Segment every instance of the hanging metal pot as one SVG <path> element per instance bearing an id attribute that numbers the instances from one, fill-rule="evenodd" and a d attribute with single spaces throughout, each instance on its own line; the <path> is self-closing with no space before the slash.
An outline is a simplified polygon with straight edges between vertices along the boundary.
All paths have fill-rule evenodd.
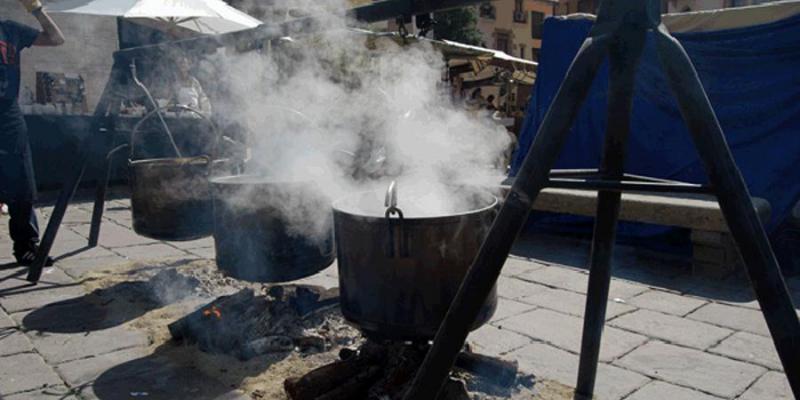
<path id="1" fill-rule="evenodd" d="M 397 205 L 396 187 L 392 185 L 386 197 L 386 208 L 383 213 L 380 207 L 380 193 L 369 192 L 334 202 L 334 221 L 340 284 L 340 301 L 343 315 L 369 335 L 396 340 L 426 340 L 434 336 L 471 263 L 476 255 L 496 213 L 497 199 L 491 195 L 464 188 L 454 190 L 452 195 L 466 201 L 452 212 L 439 215 L 408 213 L 404 214 Z M 473 327 L 477 328 L 488 321 L 496 310 L 497 298 L 493 289 Z"/>
<path id="2" fill-rule="evenodd" d="M 312 182 L 283 182 L 256 176 L 238 175 L 211 179 L 214 204 L 214 236 L 217 266 L 232 278 L 255 282 L 284 282 L 303 278 L 314 274 L 331 265 L 335 258 L 332 225 L 329 220 L 331 200 L 315 189 Z M 318 221 L 310 220 L 321 216 L 329 221 Z M 288 217 L 290 213 L 295 213 L 295 219 Z"/>
<path id="3" fill-rule="evenodd" d="M 133 227 L 135 232 L 140 235 L 159 240 L 179 241 L 192 240 L 210 236 L 213 230 L 213 213 L 208 178 L 212 167 L 227 164 L 222 160 L 212 161 L 209 156 L 183 157 L 175 144 L 170 131 L 165 131 L 176 154 L 176 158 L 137 159 L 136 148 L 136 137 L 142 124 L 166 108 L 161 107 L 152 111 L 136 124 L 130 137 L 129 178 Z M 171 110 L 176 109 L 192 113 L 209 122 L 215 132 L 215 137 L 219 138 L 215 124 L 198 111 L 184 106 L 170 106 Z"/>

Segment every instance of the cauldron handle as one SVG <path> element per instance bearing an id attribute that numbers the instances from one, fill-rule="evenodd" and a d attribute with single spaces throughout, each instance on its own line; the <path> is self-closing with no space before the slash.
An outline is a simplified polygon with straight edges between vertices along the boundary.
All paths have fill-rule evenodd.
<path id="1" fill-rule="evenodd" d="M 386 256 L 390 258 L 398 258 L 408 257 L 409 253 L 408 246 L 408 240 L 405 229 L 405 222 L 403 213 L 398 207 L 389 207 L 385 213 L 385 217 L 388 229 L 388 240 L 386 248 Z M 395 241 L 395 226 L 399 232 L 399 239 Z M 392 218 L 391 214 L 397 214 L 399 218 Z M 399 255 L 395 252 L 396 247 L 398 249 Z"/>
<path id="2" fill-rule="evenodd" d="M 135 60 L 132 60 L 130 67 L 132 78 L 135 84 L 141 88 L 151 103 L 164 129 L 164 131 L 168 137 L 173 148 L 178 158 L 182 158 L 182 155 L 174 140 L 174 138 L 161 112 L 162 109 L 154 99 L 146 85 L 140 81 L 138 77 L 136 64 Z"/>
<path id="3" fill-rule="evenodd" d="M 180 105 L 172 105 L 159 107 L 151 111 L 140 120 L 137 123 L 132 130 L 130 138 L 130 152 L 129 159 L 134 161 L 136 156 L 135 151 L 136 143 L 135 139 L 143 123 L 147 121 L 156 115 L 160 116 L 162 111 L 167 110 L 180 110 L 190 112 L 198 116 L 203 120 L 209 123 L 212 128 L 213 133 L 216 139 L 212 153 L 216 152 L 220 141 L 220 132 L 216 124 L 207 116 L 201 112 L 191 107 Z M 171 134 L 168 134 L 171 142 L 176 150 L 176 154 L 179 158 L 183 157 L 175 144 Z M 212 154 L 213 159 L 214 154 Z"/>
<path id="4" fill-rule="evenodd" d="M 384 205 L 388 208 L 387 212 L 393 209 L 397 209 L 397 186 L 396 181 L 392 181 L 387 189 Z"/>

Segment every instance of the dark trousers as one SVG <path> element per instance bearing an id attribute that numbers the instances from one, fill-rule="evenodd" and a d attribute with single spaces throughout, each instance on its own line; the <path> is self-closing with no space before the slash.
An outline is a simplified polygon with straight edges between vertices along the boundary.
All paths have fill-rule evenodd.
<path id="1" fill-rule="evenodd" d="M 15 100 L 0 100 L 0 201 L 8 204 L 10 218 L 9 222 L 10 236 L 14 243 L 14 254 L 20 256 L 34 248 L 39 240 L 39 231 L 37 219 L 33 206 L 33 202 L 36 196 L 33 168 L 28 140 L 27 128 L 20 108 Z"/>
<path id="2" fill-rule="evenodd" d="M 27 250 L 32 250 L 39 241 L 39 228 L 36 214 L 32 203 L 23 201 L 16 201 L 7 204 L 10 218 L 9 223 L 10 236 L 14 243 L 13 251 L 15 255 L 23 255 Z"/>

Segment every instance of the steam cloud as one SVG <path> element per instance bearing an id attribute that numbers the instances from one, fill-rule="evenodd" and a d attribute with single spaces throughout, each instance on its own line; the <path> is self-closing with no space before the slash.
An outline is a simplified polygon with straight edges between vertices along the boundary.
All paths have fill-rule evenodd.
<path id="1" fill-rule="evenodd" d="M 240 54 L 220 53 L 204 59 L 204 65 L 212 70 L 224 95 L 214 103 L 215 113 L 237 122 L 246 132 L 253 153 L 245 172 L 275 181 L 301 181 L 315 187 L 329 199 L 334 200 L 359 192 L 385 189 L 392 180 L 398 181 L 400 206 L 409 216 L 436 215 L 460 210 L 459 199 L 449 196 L 451 183 L 479 184 L 503 173 L 496 164 L 511 141 L 505 130 L 484 115 L 472 113 L 451 98 L 449 87 L 443 81 L 444 61 L 440 52 L 425 42 L 403 47 L 390 40 L 372 40 L 365 35 L 348 30 L 344 12 L 348 6 L 342 0 L 308 1 L 282 0 L 295 14 L 325 15 L 323 25 L 332 29 L 312 36 L 281 41 L 270 50 Z M 322 237 L 330 225 L 330 205 L 284 195 L 276 205 L 286 217 L 294 233 L 311 238 Z M 291 18 L 290 12 L 267 14 L 265 18 Z M 282 10 L 281 1 L 274 1 L 274 9 Z"/>

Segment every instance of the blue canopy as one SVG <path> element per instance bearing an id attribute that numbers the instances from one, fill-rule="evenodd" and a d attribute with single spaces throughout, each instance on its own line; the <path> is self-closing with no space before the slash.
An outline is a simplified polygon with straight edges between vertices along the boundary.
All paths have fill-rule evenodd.
<path id="1" fill-rule="evenodd" d="M 767 24 L 721 31 L 675 34 L 693 61 L 752 195 L 766 199 L 772 204 L 772 217 L 766 228 L 773 230 L 784 220 L 800 197 L 800 68 L 800 15 Z M 637 75 L 625 172 L 696 183 L 706 182 L 706 175 L 658 61 L 651 35 L 648 39 Z M 512 162 L 512 175 L 516 174 L 561 83 L 572 60 L 591 27 L 592 21 L 549 18 L 544 22 L 544 36 L 537 79 L 520 136 L 519 148 Z M 605 133 L 608 80 L 608 64 L 604 64 L 597 76 L 569 136 L 556 168 L 595 168 L 599 165 Z M 548 230 L 589 231 L 590 226 L 584 218 L 536 214 L 536 224 Z M 666 232 L 667 228 L 624 223 L 619 234 L 623 236 L 647 236 Z"/>

